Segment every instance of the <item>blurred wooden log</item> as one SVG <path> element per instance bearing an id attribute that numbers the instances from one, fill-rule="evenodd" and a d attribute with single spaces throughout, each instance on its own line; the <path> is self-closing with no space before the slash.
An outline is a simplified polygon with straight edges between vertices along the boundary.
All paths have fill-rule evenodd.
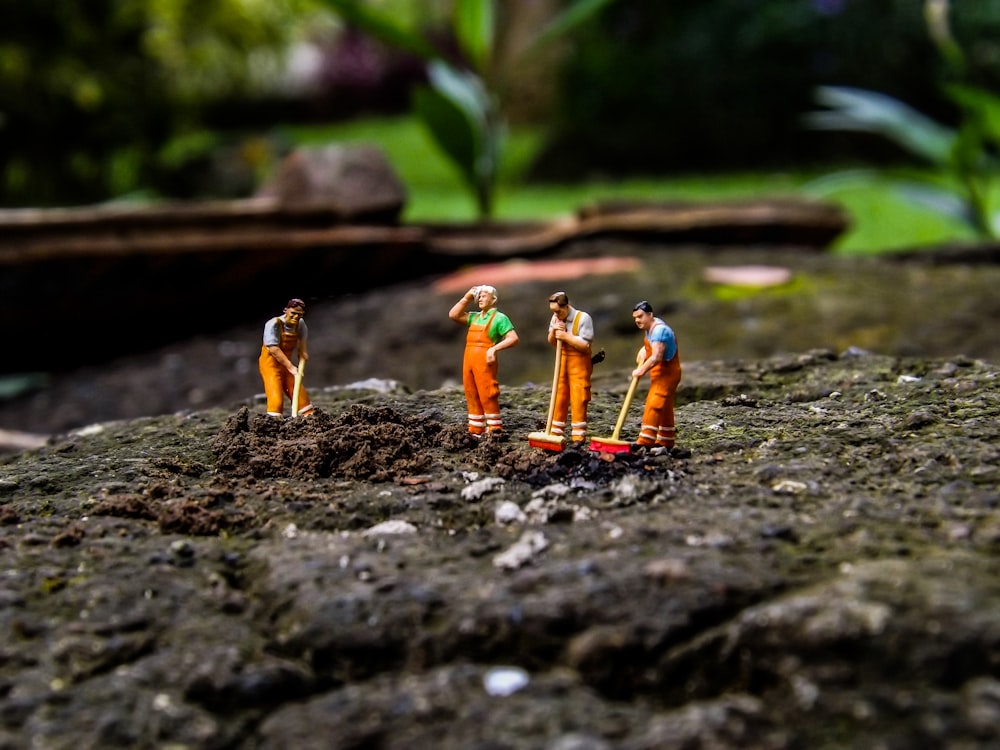
<path id="1" fill-rule="evenodd" d="M 579 213 L 578 235 L 610 234 L 634 234 L 671 239 L 675 241 L 693 241 L 714 244 L 798 245 L 804 248 L 825 249 L 851 226 L 847 212 L 835 204 L 795 198 L 781 199 L 693 202 L 605 201 L 582 208 Z"/>
<path id="2" fill-rule="evenodd" d="M 650 239 L 659 245 L 701 243 L 732 245 L 791 244 L 822 251 L 849 225 L 845 214 L 837 206 L 797 200 L 714 203 L 601 203 L 550 221 L 447 224 L 403 224 L 356 220 L 340 206 L 313 200 L 298 205 L 276 195 L 245 200 L 142 207 L 117 205 L 73 208 L 0 210 L 0 313 L 5 321 L 21 321 L 30 308 L 30 323 L 46 337 L 34 363 L 50 370 L 89 364 L 126 352 L 105 350 L 80 335 L 105 320 L 128 321 L 132 343 L 140 351 L 259 316 L 262 322 L 292 295 L 314 301 L 450 271 L 471 263 L 548 254 L 567 242 L 603 236 Z M 7 357 L 2 370 L 22 372 L 25 363 Z M 196 311 L 207 304 L 213 310 L 209 319 Z"/>

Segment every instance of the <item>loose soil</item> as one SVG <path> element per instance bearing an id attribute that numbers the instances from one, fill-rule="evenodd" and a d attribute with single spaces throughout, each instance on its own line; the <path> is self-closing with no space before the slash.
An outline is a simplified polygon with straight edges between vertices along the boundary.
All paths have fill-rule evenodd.
<path id="1" fill-rule="evenodd" d="M 269 419 L 256 399 L 69 428 L 38 449 L 9 454 L 0 463 L 0 696 L 0 747 L 383 748 L 577 749 L 883 747 L 988 748 L 1000 742 L 1000 440 L 999 364 L 979 354 L 874 354 L 861 347 L 808 347 L 765 355 L 686 359 L 677 415 L 680 448 L 662 455 L 531 448 L 526 435 L 542 427 L 550 395 L 544 378 L 503 385 L 504 435 L 478 440 L 466 434 L 462 389 L 445 381 L 428 388 L 387 378 L 345 386 L 310 369 L 317 414 L 306 418 Z M 623 331 L 620 345 L 607 335 L 608 361 L 598 366 L 590 420 L 594 436 L 610 435 L 624 398 L 638 333 Z M 403 304 L 424 297 L 406 286 L 374 300 L 339 301 L 341 327 L 398 303 L 413 312 L 410 332 L 432 342 L 428 320 L 446 315 L 450 297 L 427 310 Z M 353 354 L 382 351 L 385 371 L 455 369 L 455 351 L 427 345 L 427 359 L 395 363 L 401 335 L 387 328 L 370 342 L 358 333 Z M 702 289 L 705 308 L 728 304 L 746 339 L 790 325 L 761 317 L 751 324 L 738 312 L 806 303 L 757 295 L 726 301 Z M 924 266 L 897 270 L 896 285 L 912 292 L 921 273 L 947 291 L 978 274 L 951 267 L 938 276 Z M 615 310 L 653 288 L 629 285 L 592 300 Z M 341 335 L 333 321 L 319 318 L 312 360 Z M 950 339 L 971 344 L 989 338 L 967 318 Z M 545 299 L 542 289 L 501 289 L 502 300 Z M 622 435 L 635 435 L 644 391 L 640 389 Z M 697 337 L 677 325 L 683 351 L 698 351 Z M 812 258 L 808 276 L 818 279 L 826 259 Z M 691 315 L 687 300 L 667 320 Z M 951 309 L 965 310 L 968 300 L 954 295 Z M 920 340 L 947 339 L 940 328 Z"/>

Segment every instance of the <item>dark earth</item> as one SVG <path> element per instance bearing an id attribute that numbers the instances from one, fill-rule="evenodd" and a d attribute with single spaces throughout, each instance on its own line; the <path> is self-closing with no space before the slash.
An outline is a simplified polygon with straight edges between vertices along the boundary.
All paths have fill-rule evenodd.
<path id="1" fill-rule="evenodd" d="M 996 265 L 906 260 L 865 261 L 789 250 L 625 247 L 604 242 L 562 254 L 638 255 L 639 273 L 496 286 L 523 342 L 500 357 L 505 434 L 478 441 L 465 434 L 465 402 L 456 383 L 463 333 L 446 316 L 458 296 L 421 280 L 356 297 L 308 301 L 312 356 L 306 380 L 318 412 L 310 418 L 276 420 L 263 415 L 255 364 L 263 322 L 109 362 L 107 368 L 53 376 L 7 399 L 0 425 L 50 436 L 39 448 L 5 454 L 0 465 L 0 748 L 444 748 L 578 750 L 681 748 L 993 748 L 1000 742 L 1000 408 Z M 591 434 L 609 436 L 623 403 L 639 332 L 629 326 L 632 303 L 649 298 L 677 332 L 685 365 L 677 412 L 679 449 L 662 456 L 532 448 L 526 436 L 545 425 L 552 353 L 544 341 L 547 295 L 559 287 L 593 315 L 607 359 L 596 368 Z M 791 268 L 792 282 L 762 291 L 712 286 L 701 277 L 705 266 L 766 262 Z M 635 436 L 644 390 L 640 387 L 622 436 Z"/>

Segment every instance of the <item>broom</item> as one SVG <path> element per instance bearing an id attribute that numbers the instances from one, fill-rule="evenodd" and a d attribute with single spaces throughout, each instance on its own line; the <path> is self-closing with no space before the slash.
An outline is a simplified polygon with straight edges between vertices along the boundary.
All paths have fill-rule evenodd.
<path id="1" fill-rule="evenodd" d="M 625 400 L 612 434 L 611 438 L 596 438 L 592 439 L 589 447 L 591 451 L 597 451 L 607 453 L 627 453 L 631 451 L 631 446 L 630 442 L 619 439 L 628 409 L 638 382 L 638 378 L 633 377 L 626 395 Z"/>
<path id="2" fill-rule="evenodd" d="M 291 409 L 292 414 L 290 415 L 294 418 L 298 416 L 298 402 L 301 385 L 304 372 L 305 361 L 300 359 L 298 364 L 294 382 Z"/>
<path id="3" fill-rule="evenodd" d="M 565 443 L 565 437 L 550 434 L 554 417 L 555 402 L 561 363 L 562 341 L 557 339 L 556 346 L 555 363 L 550 403 L 544 432 L 533 432 L 528 434 L 529 446 L 554 451 L 562 451 Z"/>

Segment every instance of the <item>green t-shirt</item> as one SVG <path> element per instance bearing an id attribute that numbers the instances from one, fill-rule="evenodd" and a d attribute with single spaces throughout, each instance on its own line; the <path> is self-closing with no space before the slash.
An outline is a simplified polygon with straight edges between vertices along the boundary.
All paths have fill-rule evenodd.
<path id="1" fill-rule="evenodd" d="M 490 310 L 472 313 L 468 313 L 467 326 L 474 323 L 483 324 L 492 314 L 494 317 L 487 330 L 487 334 L 493 343 L 495 344 L 502 340 L 508 332 L 514 330 L 514 327 L 508 316 L 498 310 Z"/>

